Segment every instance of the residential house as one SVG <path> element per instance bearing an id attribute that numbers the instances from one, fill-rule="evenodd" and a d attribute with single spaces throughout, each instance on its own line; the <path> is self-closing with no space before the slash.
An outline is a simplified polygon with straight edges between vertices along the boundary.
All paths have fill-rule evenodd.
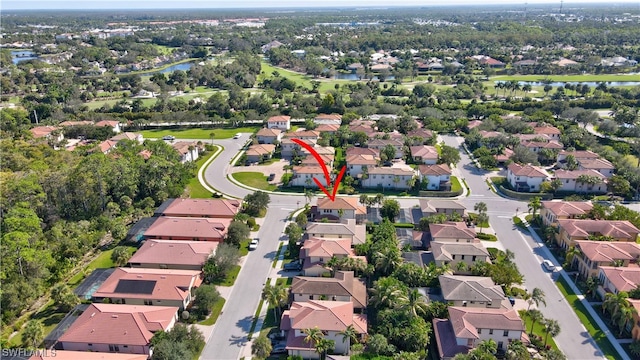
<path id="1" fill-rule="evenodd" d="M 48 352 L 43 350 L 41 353 L 35 352 L 28 360 L 50 360 L 55 351 L 55 356 L 56 360 L 147 360 L 150 356 L 147 354 L 134 354 L 112 353 L 81 351 L 49 350 Z"/>
<path id="2" fill-rule="evenodd" d="M 314 155 L 308 154 L 302 154 L 306 156 L 301 160 L 300 166 L 316 166 L 318 165 L 318 161 L 315 157 Z M 332 154 L 317 154 L 320 156 L 321 160 L 325 165 L 328 169 L 333 168 L 333 165 L 335 156 Z"/>
<path id="3" fill-rule="evenodd" d="M 542 201 L 541 204 L 540 215 L 545 226 L 557 226 L 557 220 L 562 219 L 574 219 L 584 217 L 590 212 L 593 207 L 593 204 L 589 202 L 577 201 Z"/>
<path id="4" fill-rule="evenodd" d="M 375 132 L 373 125 L 368 124 L 354 123 L 356 124 L 352 123 L 349 126 L 349 130 L 352 134 L 360 132 L 362 132 L 366 134 L 371 137 L 372 137 Z"/>
<path id="5" fill-rule="evenodd" d="M 290 159 L 296 156 L 302 156 L 302 147 L 297 143 L 292 140 L 292 138 L 285 137 L 280 141 L 281 150 L 281 154 L 282 158 L 286 159 Z M 315 145 L 317 140 L 302 140 L 307 144 L 312 147 L 316 146 Z"/>
<path id="6" fill-rule="evenodd" d="M 427 249 L 429 240 L 428 239 L 428 235 L 426 232 L 420 231 L 414 229 L 406 228 L 396 228 L 396 235 L 399 249 L 404 249 L 408 247 L 412 249 Z"/>
<path id="7" fill-rule="evenodd" d="M 231 199 L 201 199 L 179 198 L 168 199 L 159 206 L 154 213 L 154 216 L 185 217 L 212 218 L 223 218 L 232 219 L 241 210 L 242 204 L 241 200 Z"/>
<path id="8" fill-rule="evenodd" d="M 290 291 L 293 301 L 300 302 L 311 300 L 348 301 L 353 303 L 353 308 L 360 311 L 366 307 L 367 303 L 367 293 L 365 280 L 355 277 L 353 271 L 336 271 L 334 278 L 296 276 L 293 279 Z"/>
<path id="9" fill-rule="evenodd" d="M 635 266 L 633 267 L 623 267 L 601 266 L 598 273 L 598 277 L 600 285 L 597 291 L 600 297 L 604 300 L 607 293 L 617 294 L 621 292 L 629 292 L 640 286 L 640 267 Z"/>
<path id="10" fill-rule="evenodd" d="M 482 120 L 476 120 L 478 119 L 469 121 L 466 127 L 469 131 L 473 129 L 478 127 L 483 124 Z"/>
<path id="11" fill-rule="evenodd" d="M 513 136 L 519 139 L 521 143 L 531 142 L 532 141 L 537 142 L 541 142 L 543 143 L 551 141 L 551 138 L 545 134 L 515 134 L 511 136 Z"/>
<path id="12" fill-rule="evenodd" d="M 490 277 L 473 276 L 447 275 L 438 276 L 443 298 L 450 306 L 498 308 L 503 307 L 507 308 L 511 307 L 500 285 L 496 285 Z"/>
<path id="13" fill-rule="evenodd" d="M 317 143 L 317 142 L 320 137 L 320 133 L 319 131 L 311 130 L 299 130 L 301 131 L 292 132 L 288 132 L 284 134 L 284 138 L 297 139 L 304 140 L 308 140 L 313 142 L 313 144 Z"/>
<path id="14" fill-rule="evenodd" d="M 575 61 L 561 57 L 560 59 L 552 62 L 552 64 L 557 66 L 560 67 L 574 67 L 578 65 L 579 65 L 579 63 Z"/>
<path id="15" fill-rule="evenodd" d="M 429 224 L 429 230 L 431 235 L 432 241 L 449 242 L 462 242 L 471 243 L 476 237 L 476 232 L 473 228 L 469 228 L 464 222 L 447 222 L 442 224 Z"/>
<path id="16" fill-rule="evenodd" d="M 313 148 L 313 149 L 318 155 L 327 157 L 330 161 L 332 164 L 335 156 L 335 148 L 334 148 L 330 146 L 320 146 L 316 144 Z M 300 154 L 303 156 L 307 156 L 312 155 L 310 151 L 305 148 L 300 149 Z"/>
<path id="17" fill-rule="evenodd" d="M 247 149 L 245 153 L 248 163 L 260 163 L 267 160 L 271 159 L 275 150 L 276 145 L 270 144 L 258 144 L 256 145 L 252 145 Z"/>
<path id="18" fill-rule="evenodd" d="M 143 135 L 139 133 L 127 132 L 123 132 L 110 138 L 110 140 L 118 142 L 122 140 L 128 140 L 137 142 L 138 144 L 142 144 L 144 141 Z"/>
<path id="19" fill-rule="evenodd" d="M 592 160 L 600 158 L 600 155 L 589 150 L 571 151 L 562 150 L 558 153 L 557 160 L 558 165 L 562 167 L 566 165 L 566 158 L 571 155 L 577 160 L 575 161 L 584 160 Z"/>
<path id="20" fill-rule="evenodd" d="M 103 120 L 94 124 L 94 126 L 99 127 L 111 127 L 114 133 L 119 133 L 121 132 L 121 127 L 119 121 L 111 120 Z"/>
<path id="21" fill-rule="evenodd" d="M 437 163 L 439 156 L 437 151 L 434 146 L 421 145 L 423 146 L 411 146 L 410 149 L 411 157 L 414 163 L 420 164 L 433 165 Z"/>
<path id="22" fill-rule="evenodd" d="M 578 168 L 581 170 L 587 170 L 591 169 L 599 172 L 607 178 L 609 178 L 614 175 L 615 167 L 612 163 L 605 159 L 600 158 L 596 159 L 582 159 L 578 160 Z"/>
<path id="23" fill-rule="evenodd" d="M 330 186 L 328 185 L 326 179 L 324 169 L 317 165 L 315 166 L 297 166 L 292 169 L 292 176 L 289 185 L 292 186 L 298 186 L 308 188 L 318 188 L 317 183 L 312 179 L 316 178 L 324 187 Z"/>
<path id="24" fill-rule="evenodd" d="M 256 134 L 256 138 L 259 144 L 273 144 L 281 141 L 283 134 L 281 129 L 275 128 L 261 128 Z"/>
<path id="25" fill-rule="evenodd" d="M 546 142 L 542 141 L 524 141 L 521 145 L 535 153 L 540 155 L 540 151 L 544 149 L 548 149 L 554 151 L 558 151 L 564 148 L 562 145 L 555 141 L 550 141 Z"/>
<path id="26" fill-rule="evenodd" d="M 192 302 L 192 291 L 202 284 L 201 271 L 187 270 L 140 268 L 125 268 L 119 267 L 113 272 L 92 295 L 93 302 L 106 302 L 118 304 L 166 306 L 173 306 L 183 310 Z"/>
<path id="27" fill-rule="evenodd" d="M 396 159 L 400 159 L 404 157 L 404 144 L 401 140 L 389 139 L 388 140 L 382 139 L 372 139 L 367 143 L 367 147 L 378 150 L 380 152 L 388 145 L 393 146 L 396 151 L 394 158 Z M 390 160 L 392 159 L 387 159 Z"/>
<path id="28" fill-rule="evenodd" d="M 448 216 L 456 212 L 462 219 L 467 217 L 466 207 L 456 200 L 420 199 L 419 201 L 422 214 L 423 217 L 427 217 L 432 215 L 443 214 Z"/>
<path id="29" fill-rule="evenodd" d="M 129 260 L 128 265 L 133 268 L 179 269 L 200 271 L 208 258 L 214 254 L 218 244 L 217 242 L 195 241 L 169 240 L 162 240 L 150 239 L 145 241 Z"/>
<path id="30" fill-rule="evenodd" d="M 88 121 L 84 120 L 86 121 L 66 121 L 59 123 L 59 126 L 65 127 L 78 126 L 85 126 L 89 125 L 94 126 L 94 124 L 92 121 Z"/>
<path id="31" fill-rule="evenodd" d="M 599 220 L 577 219 L 560 219 L 558 222 L 558 228 L 559 232 L 556 238 L 558 245 L 565 249 L 574 246 L 576 240 L 591 240 L 594 238 L 605 237 L 612 241 L 631 242 L 635 243 L 640 232 L 633 224 L 626 220 Z"/>
<path id="32" fill-rule="evenodd" d="M 363 244 L 366 240 L 366 226 L 363 224 L 357 224 L 356 220 L 351 219 L 347 219 L 337 223 L 332 223 L 314 222 L 307 224 L 306 232 L 309 238 L 330 239 L 349 239 L 352 245 Z"/>
<path id="33" fill-rule="evenodd" d="M 452 172 L 448 164 L 437 164 L 435 165 L 419 165 L 420 179 L 421 183 L 427 183 L 427 190 L 440 190 L 449 191 L 451 188 L 451 183 L 450 179 Z"/>
<path id="34" fill-rule="evenodd" d="M 433 319 L 433 327 L 440 359 L 453 359 L 457 353 L 466 353 L 476 347 L 483 341 L 494 340 L 498 351 L 505 351 L 511 341 L 518 340 L 528 343 L 523 323 L 516 310 L 501 308 L 497 309 L 493 308 L 459 307 L 448 307 L 449 319 Z"/>
<path id="35" fill-rule="evenodd" d="M 35 139 L 44 138 L 58 142 L 62 141 L 64 139 L 64 135 L 57 127 L 51 126 L 37 126 L 29 130 Z"/>
<path id="36" fill-rule="evenodd" d="M 489 253 L 479 240 L 475 239 L 470 242 L 451 242 L 431 241 L 430 246 L 436 265 L 439 266 L 449 265 L 452 271 L 456 274 L 469 274 L 472 266 L 477 262 L 490 262 L 490 257 Z M 459 264 L 464 262 L 464 265 Z"/>
<path id="37" fill-rule="evenodd" d="M 267 121 L 267 128 L 272 129 L 279 129 L 285 131 L 290 130 L 291 128 L 290 116 L 286 116 L 280 115 L 282 116 L 274 116 L 270 117 Z"/>
<path id="38" fill-rule="evenodd" d="M 379 159 L 380 154 L 379 150 L 370 148 L 362 147 L 348 147 L 345 153 L 345 157 L 347 157 L 355 155 L 370 155 L 377 159 Z"/>
<path id="39" fill-rule="evenodd" d="M 85 356 L 74 359 L 91 359 L 94 353 L 125 353 L 151 356 L 151 339 L 157 331 L 170 331 L 178 320 L 177 313 L 179 307 L 167 306 L 146 306 L 103 304 L 95 303 L 89 305 L 83 313 L 75 320 L 58 340 L 58 345 L 62 350 L 79 351 L 85 352 Z"/>
<path id="40" fill-rule="evenodd" d="M 303 261 L 303 267 L 302 271 L 305 276 L 313 276 L 317 277 L 329 273 L 329 269 L 325 266 L 332 257 L 342 258 L 349 257 L 356 257 L 355 253 L 351 248 L 351 240 L 347 239 L 324 239 L 309 237 L 303 244 L 300 251 L 300 257 Z"/>
<path id="41" fill-rule="evenodd" d="M 526 165 L 522 165 L 515 163 L 511 163 L 507 169 L 507 179 L 512 188 L 517 191 L 526 192 L 535 192 L 540 190 L 540 184 L 545 180 L 551 176 L 542 168 L 528 164 Z"/>
<path id="42" fill-rule="evenodd" d="M 472 56 L 472 58 L 476 59 L 480 65 L 487 66 L 491 68 L 503 68 L 507 65 L 505 63 L 486 55 L 474 55 L 476 56 Z"/>
<path id="43" fill-rule="evenodd" d="M 199 150 L 194 142 L 190 142 L 178 141 L 180 142 L 175 142 L 170 145 L 180 154 L 180 163 L 192 162 L 196 161 L 199 157 Z"/>
<path id="44" fill-rule="evenodd" d="M 561 131 L 557 128 L 553 126 L 547 125 L 540 125 L 533 128 L 534 133 L 538 135 L 545 135 L 549 137 L 549 138 L 553 140 L 558 141 L 560 140 Z"/>
<path id="45" fill-rule="evenodd" d="M 607 189 L 606 177 L 599 172 L 594 170 L 566 170 L 560 169 L 555 172 L 553 176 L 556 179 L 560 180 L 562 184 L 558 189 L 558 191 L 584 193 L 606 193 Z M 598 184 L 587 183 L 579 180 L 581 176 L 587 176 L 594 179 L 600 179 Z"/>
<path id="46" fill-rule="evenodd" d="M 360 204 L 358 198 L 350 197 L 338 196 L 333 200 L 328 197 L 321 198 L 317 200 L 317 205 L 311 208 L 312 217 L 315 222 L 325 218 L 334 221 L 344 221 L 348 219 L 355 220 L 357 224 L 366 221 L 367 210 L 366 206 Z"/>
<path id="47" fill-rule="evenodd" d="M 411 144 L 415 146 L 424 144 L 430 142 L 434 139 L 434 135 L 432 131 L 422 128 L 418 128 L 409 132 L 405 135 L 409 140 Z"/>
<path id="48" fill-rule="evenodd" d="M 374 155 L 364 154 L 348 154 L 347 150 L 347 155 L 345 159 L 346 166 L 347 166 L 346 174 L 355 178 L 359 176 L 364 173 L 368 173 L 368 169 L 373 168 L 377 165 L 379 161 L 378 157 Z M 361 148 L 352 148 L 355 149 L 363 149 Z"/>
<path id="49" fill-rule="evenodd" d="M 313 120 L 315 124 L 320 125 L 327 124 L 336 125 L 340 126 L 342 122 L 342 115 L 338 114 L 319 114 Z"/>
<path id="50" fill-rule="evenodd" d="M 319 132 L 322 134 L 326 133 L 327 134 L 332 135 L 338 132 L 340 125 L 336 124 L 319 124 L 314 130 Z"/>
<path id="51" fill-rule="evenodd" d="M 318 359 L 319 355 L 311 342 L 304 342 L 306 335 L 303 330 L 317 327 L 325 334 L 324 339 L 331 340 L 336 344 L 332 353 L 347 355 L 350 349 L 350 340 L 344 340 L 341 334 L 348 326 L 352 326 L 361 338 L 367 334 L 367 318 L 365 314 L 354 314 L 352 301 L 332 301 L 312 300 L 303 302 L 293 302 L 288 310 L 283 311 L 280 326 L 281 330 L 286 333 L 286 347 L 289 356 L 300 356 L 306 359 Z"/>
<path id="52" fill-rule="evenodd" d="M 637 264 L 640 254 L 640 244 L 629 242 L 589 241 L 585 240 L 576 240 L 575 247 L 580 251 L 579 255 L 573 258 L 573 263 L 578 263 L 578 270 L 581 276 L 585 278 L 598 275 L 598 269 L 602 266 L 619 266 L 626 267 L 630 264 Z"/>
<path id="53" fill-rule="evenodd" d="M 368 177 L 365 179 L 361 179 L 361 186 L 364 188 L 374 188 L 391 189 L 406 190 L 411 189 L 414 183 L 414 171 L 391 167 L 375 167 L 368 169 Z"/>
<path id="54" fill-rule="evenodd" d="M 155 219 L 149 228 L 144 231 L 144 239 L 180 240 L 203 241 L 214 241 L 221 242 L 225 238 L 232 219 L 224 218 L 206 218 L 161 216 Z"/>
<path id="55" fill-rule="evenodd" d="M 110 140 L 106 140 L 101 142 L 97 145 L 97 150 L 103 153 L 104 154 L 108 154 L 114 149 L 117 147 L 117 142 L 115 141 Z"/>
<path id="56" fill-rule="evenodd" d="M 507 148 L 503 148 L 501 152 L 502 153 L 494 155 L 494 159 L 495 159 L 497 164 L 502 165 L 508 161 L 510 160 L 514 153 L 512 149 Z"/>

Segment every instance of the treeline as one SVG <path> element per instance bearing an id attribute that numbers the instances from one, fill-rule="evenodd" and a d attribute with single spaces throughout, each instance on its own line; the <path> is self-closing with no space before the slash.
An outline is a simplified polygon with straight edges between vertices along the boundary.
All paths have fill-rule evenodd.
<path id="1" fill-rule="evenodd" d="M 150 215 L 158 204 L 170 197 L 179 197 L 195 170 L 192 164 L 180 164 L 178 152 L 163 142 L 146 142 L 142 145 L 129 141 L 120 142 L 117 148 L 107 155 L 83 146 L 72 152 L 54 150 L 45 142 L 36 142 L 25 129 L 27 115 L 24 111 L 2 110 L 2 137 L 0 147 L 3 157 L 0 192 L 2 223 L 2 263 L 0 267 L 0 278 L 3 284 L 1 299 L 3 326 L 10 322 L 54 284 L 68 277 L 85 256 L 100 244 L 125 239 L 128 225 L 142 217 Z M 146 160 L 138 154 L 144 149 L 152 155 Z"/>

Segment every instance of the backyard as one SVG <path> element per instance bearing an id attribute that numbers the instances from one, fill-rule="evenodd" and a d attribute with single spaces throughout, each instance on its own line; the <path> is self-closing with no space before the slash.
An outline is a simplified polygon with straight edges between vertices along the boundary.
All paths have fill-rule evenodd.
<path id="1" fill-rule="evenodd" d="M 153 138 L 160 139 L 168 134 L 176 137 L 176 140 L 183 139 L 188 139 L 211 140 L 211 133 L 214 133 L 214 139 L 230 139 L 237 133 L 255 133 L 259 128 L 257 127 L 241 127 L 237 128 L 198 128 L 176 129 L 164 129 L 144 130 L 139 132 L 146 138 Z"/>

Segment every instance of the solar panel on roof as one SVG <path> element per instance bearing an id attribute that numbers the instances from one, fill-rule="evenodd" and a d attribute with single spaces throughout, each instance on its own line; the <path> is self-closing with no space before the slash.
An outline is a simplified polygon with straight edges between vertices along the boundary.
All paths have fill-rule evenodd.
<path id="1" fill-rule="evenodd" d="M 121 279 L 118 283 L 114 291 L 116 293 L 139 294 L 152 294 L 155 286 L 156 282 L 155 280 L 129 280 Z"/>

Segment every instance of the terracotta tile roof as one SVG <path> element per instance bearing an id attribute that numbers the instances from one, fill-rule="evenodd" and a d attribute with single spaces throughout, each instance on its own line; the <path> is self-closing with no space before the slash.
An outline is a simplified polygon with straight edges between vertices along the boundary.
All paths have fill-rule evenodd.
<path id="1" fill-rule="evenodd" d="M 114 148 L 117 146 L 117 142 L 115 141 L 109 140 L 105 140 L 98 145 L 99 150 L 104 153 L 105 153 Z"/>
<path id="2" fill-rule="evenodd" d="M 137 154 L 140 155 L 143 159 L 147 160 L 152 156 L 152 152 L 150 150 L 146 149 L 145 149 L 141 151 Z"/>
<path id="3" fill-rule="evenodd" d="M 118 124 L 119 126 L 119 121 L 111 120 L 103 120 L 96 123 L 95 124 L 96 127 L 116 127 Z"/>
<path id="4" fill-rule="evenodd" d="M 468 228 L 464 222 L 448 222 L 441 224 L 430 224 L 429 227 L 432 238 L 445 238 L 468 239 L 476 239 L 476 233 L 474 229 Z"/>
<path id="5" fill-rule="evenodd" d="M 595 170 L 591 169 L 581 170 L 567 170 L 559 169 L 554 172 L 553 177 L 560 179 L 576 179 L 582 175 L 593 176 L 603 180 L 607 178 L 599 172 Z"/>
<path id="6" fill-rule="evenodd" d="M 314 118 L 317 119 L 336 120 L 340 120 L 342 119 L 342 115 L 336 114 L 319 114 Z"/>
<path id="7" fill-rule="evenodd" d="M 318 162 L 317 159 L 312 155 L 310 154 L 305 156 L 303 160 L 301 161 L 300 165 L 305 166 L 318 166 Z M 334 161 L 335 156 L 333 155 L 319 154 L 320 158 L 321 158 L 323 163 L 328 166 Z"/>
<path id="8" fill-rule="evenodd" d="M 306 257 L 313 257 L 330 258 L 336 255 L 352 256 L 356 255 L 351 248 L 351 239 L 327 239 L 312 238 L 305 240 L 300 251 Z"/>
<path id="9" fill-rule="evenodd" d="M 358 333 L 367 333 L 366 322 L 366 316 L 358 316 L 358 320 L 354 319 L 353 306 L 352 302 L 336 301 L 311 300 L 304 302 L 293 302 L 289 310 L 287 311 L 290 322 L 290 328 L 300 330 L 317 327 L 324 331 L 333 331 L 337 332 L 345 330 L 349 325 L 353 325 Z"/>
<path id="10" fill-rule="evenodd" d="M 217 242 L 199 241 L 163 240 L 158 240 L 150 239 L 145 241 L 141 248 L 130 258 L 129 263 L 152 264 L 179 265 L 203 265 L 206 260 L 215 250 L 218 244 Z"/>
<path id="11" fill-rule="evenodd" d="M 544 134 L 514 134 L 513 136 L 517 137 L 521 142 L 532 141 L 542 141 L 547 142 L 551 140 L 551 139 L 548 135 Z"/>
<path id="12" fill-rule="evenodd" d="M 288 144 L 292 144 L 296 147 L 300 148 L 300 145 L 294 142 L 292 139 L 296 137 L 285 137 L 280 141 L 281 145 Z M 303 142 L 313 147 L 315 146 L 315 140 L 305 139 L 301 139 Z"/>
<path id="13" fill-rule="evenodd" d="M 325 209 L 340 210 L 338 209 L 350 210 L 354 210 L 356 214 L 366 214 L 366 207 L 359 203 L 359 199 L 354 197 L 337 196 L 333 202 L 329 197 L 324 197 L 317 200 L 317 206 L 320 210 Z"/>
<path id="14" fill-rule="evenodd" d="M 289 116 L 282 115 L 278 116 L 273 116 L 268 119 L 267 122 L 279 122 L 290 121 L 291 117 Z"/>
<path id="15" fill-rule="evenodd" d="M 434 165 L 419 165 L 418 167 L 421 174 L 425 176 L 434 175 L 438 176 L 445 175 L 451 175 L 452 173 L 451 169 L 450 168 L 447 164 L 436 164 Z"/>
<path id="16" fill-rule="evenodd" d="M 588 213 L 594 207 L 590 202 L 586 202 L 556 201 L 542 201 L 541 203 L 543 209 L 546 209 L 553 214 L 557 216 L 573 216 L 584 215 Z"/>
<path id="17" fill-rule="evenodd" d="M 426 139 L 426 138 L 430 138 L 433 136 L 433 132 L 429 130 L 420 128 L 419 129 L 413 130 L 407 133 L 406 136 L 409 137 L 420 137 Z"/>
<path id="18" fill-rule="evenodd" d="M 222 241 L 226 235 L 232 219 L 224 218 L 208 218 L 174 217 L 164 216 L 158 218 L 144 233 L 145 238 L 164 238 L 171 237 L 179 239 L 192 240 L 205 239 L 208 241 Z"/>
<path id="19" fill-rule="evenodd" d="M 475 240 L 469 243 L 463 242 L 431 241 L 431 249 L 434 259 L 440 261 L 450 261 L 455 260 L 453 256 L 458 256 L 462 255 L 469 256 L 483 256 L 488 257 L 489 253 L 479 240 Z"/>
<path id="20" fill-rule="evenodd" d="M 159 300 L 176 300 L 183 301 L 188 298 L 191 287 L 198 287 L 202 282 L 200 271 L 188 270 L 160 269 L 134 268 L 121 268 L 116 269 L 98 289 L 93 295 L 96 298 L 129 298 Z M 141 286 L 149 286 L 142 291 Z"/>
<path id="21" fill-rule="evenodd" d="M 317 145 L 313 146 L 314 151 L 320 155 L 327 155 L 334 156 L 335 154 L 335 148 L 333 147 L 327 146 L 323 147 L 316 144 Z M 304 148 L 302 148 L 300 153 L 307 154 L 311 154 L 311 152 Z"/>
<path id="22" fill-rule="evenodd" d="M 413 176 L 415 175 L 414 171 L 399 168 L 389 167 L 375 167 L 368 169 L 369 176 L 370 175 L 384 175 L 405 176 Z"/>
<path id="23" fill-rule="evenodd" d="M 596 159 L 600 157 L 601 156 L 589 150 L 585 151 L 567 151 L 563 150 L 558 154 L 567 156 L 572 155 L 573 155 L 576 160 L 581 159 Z"/>
<path id="24" fill-rule="evenodd" d="M 261 128 L 256 134 L 256 136 L 269 137 L 275 137 L 279 136 L 282 132 L 280 129 L 270 128 L 272 129 L 266 128 Z"/>
<path id="25" fill-rule="evenodd" d="M 503 133 L 495 131 L 488 131 L 483 130 L 479 131 L 480 135 L 484 138 L 490 138 L 502 136 L 506 136 Z"/>
<path id="26" fill-rule="evenodd" d="M 353 133 L 358 132 L 363 132 L 369 134 L 370 134 L 376 131 L 375 130 L 371 125 L 359 124 L 352 124 L 349 126 L 349 130 Z"/>
<path id="27" fill-rule="evenodd" d="M 448 200 L 428 199 L 430 200 L 424 199 L 419 200 L 421 210 L 428 213 L 431 212 L 436 212 L 440 209 L 444 210 L 447 209 L 462 210 L 466 210 L 466 207 L 456 200 Z"/>
<path id="28" fill-rule="evenodd" d="M 76 126 L 89 125 L 93 125 L 94 123 L 90 121 L 64 121 L 59 124 L 59 126 L 67 127 L 68 126 Z"/>
<path id="29" fill-rule="evenodd" d="M 410 148 L 411 156 L 414 157 L 420 157 L 424 160 L 425 159 L 433 159 L 437 160 L 439 156 L 437 151 L 435 147 L 433 146 L 424 145 L 420 146 L 411 146 Z"/>
<path id="30" fill-rule="evenodd" d="M 470 129 L 476 128 L 477 127 L 483 124 L 484 123 L 480 120 L 472 120 L 467 124 L 467 128 Z"/>
<path id="31" fill-rule="evenodd" d="M 315 129 L 316 131 L 323 132 L 337 132 L 340 126 L 335 124 L 319 124 Z"/>
<path id="32" fill-rule="evenodd" d="M 579 158 L 578 163 L 581 168 L 590 169 L 615 169 L 615 167 L 612 163 L 605 159 L 599 158 L 595 159 L 580 159 Z"/>
<path id="33" fill-rule="evenodd" d="M 240 200 L 230 199 L 201 199 L 178 198 L 167 200 L 167 206 L 161 205 L 162 209 L 157 209 L 156 214 L 161 214 L 165 216 L 186 217 L 211 217 L 232 218 L 240 211 L 242 204 Z"/>
<path id="34" fill-rule="evenodd" d="M 503 162 L 509 160 L 514 153 L 511 149 L 507 148 L 504 148 L 502 152 L 502 154 L 494 155 L 494 158 L 497 160 L 495 161 Z"/>
<path id="35" fill-rule="evenodd" d="M 547 178 L 549 175 L 542 169 L 536 166 L 533 166 L 529 164 L 525 165 L 524 166 L 516 163 L 512 163 L 508 166 L 508 170 L 516 176 L 534 177 L 543 178 Z"/>
<path id="36" fill-rule="evenodd" d="M 351 147 L 346 150 L 346 157 L 357 155 L 370 155 L 374 157 L 375 158 L 379 158 L 379 150 L 370 148 L 355 147 Z"/>
<path id="37" fill-rule="evenodd" d="M 546 134 L 557 135 L 561 134 L 561 131 L 557 128 L 553 126 L 538 126 L 533 128 L 535 134 Z"/>
<path id="38" fill-rule="evenodd" d="M 38 126 L 31 129 L 30 130 L 34 138 L 39 138 L 44 137 L 49 135 L 54 131 L 58 129 L 57 127 L 51 126 Z"/>
<path id="39" fill-rule="evenodd" d="M 95 352 L 79 351 L 75 351 L 55 350 L 55 360 L 148 360 L 148 355 L 135 354 L 113 353 Z M 51 360 L 50 356 L 33 355 L 29 360 Z"/>
<path id="40" fill-rule="evenodd" d="M 522 145 L 528 148 L 533 148 L 554 149 L 563 149 L 562 145 L 554 141 L 545 142 L 533 141 L 526 141 L 522 143 Z"/>
<path id="41" fill-rule="evenodd" d="M 320 132 L 313 130 L 302 130 L 304 131 L 289 132 L 285 133 L 283 137 L 290 138 L 315 138 L 315 139 L 319 138 L 320 134 Z"/>
<path id="42" fill-rule="evenodd" d="M 182 155 L 186 154 L 190 151 L 189 148 L 191 147 L 195 147 L 197 143 L 193 142 L 179 141 L 172 144 L 171 143 L 171 147 L 175 149 L 176 151 Z"/>
<path id="43" fill-rule="evenodd" d="M 612 262 L 616 260 L 627 260 L 631 261 L 636 260 L 640 257 L 640 245 L 630 242 L 613 242 L 576 240 L 576 244 L 587 259 L 596 262 Z"/>
<path id="44" fill-rule="evenodd" d="M 439 280 L 443 296 L 446 301 L 464 301 L 489 302 L 498 303 L 506 298 L 501 286 L 495 284 L 490 277 L 470 276 L 440 275 Z"/>
<path id="45" fill-rule="evenodd" d="M 383 147 L 387 145 L 391 145 L 395 147 L 403 147 L 404 145 L 402 141 L 395 139 L 372 139 L 367 143 L 368 147 Z"/>
<path id="46" fill-rule="evenodd" d="M 640 285 L 640 267 L 622 267 L 600 266 L 600 272 L 603 273 L 614 286 L 618 292 L 624 291 L 628 292 L 636 288 Z"/>
<path id="47" fill-rule="evenodd" d="M 587 237 L 593 234 L 600 234 L 606 236 L 611 236 L 615 238 L 621 238 L 628 239 L 635 242 L 637 236 L 640 230 L 628 221 L 624 220 L 601 220 L 579 219 L 558 219 L 559 229 L 566 231 L 571 237 Z"/>
<path id="48" fill-rule="evenodd" d="M 59 339 L 60 342 L 130 345 L 144 346 L 148 345 L 154 333 L 161 330 L 169 330 L 174 323 L 178 308 L 174 307 L 154 306 L 143 306 L 116 304 L 91 303 L 88 307 Z"/>
<path id="49" fill-rule="evenodd" d="M 336 237 L 341 236 L 353 237 L 352 245 L 366 242 L 366 226 L 361 224 L 357 226 L 355 219 L 348 219 L 339 223 L 326 223 L 318 222 L 308 223 L 306 231 L 311 237 L 331 237 L 331 235 Z"/>
<path id="50" fill-rule="evenodd" d="M 358 308 L 362 308 L 366 307 L 367 297 L 366 285 L 363 279 L 355 278 L 353 271 L 336 271 L 334 278 L 295 276 L 291 286 L 291 294 L 315 295 L 338 296 L 349 296 L 354 307 Z"/>
<path id="51" fill-rule="evenodd" d="M 453 358 L 455 355 L 460 353 L 465 354 L 470 350 L 468 347 L 461 345 L 457 345 L 456 338 L 451 321 L 448 319 L 433 319 L 433 328 L 440 359 L 447 358 Z"/>
<path id="52" fill-rule="evenodd" d="M 457 338 L 476 339 L 480 339 L 477 329 L 492 329 L 503 330 L 524 331 L 522 320 L 515 309 L 493 308 L 455 307 L 449 307 L 449 313 L 454 333 Z"/>
<path id="53" fill-rule="evenodd" d="M 345 161 L 347 165 L 360 165 L 373 166 L 377 165 L 377 161 L 376 157 L 372 155 L 358 154 L 352 154 L 347 156 L 345 160 Z"/>
<path id="54" fill-rule="evenodd" d="M 297 166 L 292 169 L 293 174 L 307 174 L 317 175 L 319 174 L 323 176 L 317 180 L 321 180 L 324 185 L 325 180 L 324 173 L 323 169 L 319 166 Z"/>
<path id="55" fill-rule="evenodd" d="M 129 140 L 136 141 L 140 135 L 141 134 L 130 132 L 123 132 L 110 138 L 110 140 L 114 141 Z"/>
<path id="56" fill-rule="evenodd" d="M 251 145 L 248 149 L 247 148 L 246 155 L 251 156 L 262 156 L 266 155 L 271 154 L 275 151 L 276 146 L 272 144 L 258 144 L 254 145 Z"/>

